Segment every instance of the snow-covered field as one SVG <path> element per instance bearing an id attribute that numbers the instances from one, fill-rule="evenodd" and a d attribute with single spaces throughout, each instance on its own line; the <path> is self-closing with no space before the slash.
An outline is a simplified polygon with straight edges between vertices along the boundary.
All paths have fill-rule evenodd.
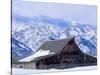
<path id="1" fill-rule="evenodd" d="M 60 70 L 61 69 L 56 69 L 42 70 L 38 70 L 24 69 L 12 68 L 12 75 L 33 75 L 37 73 L 43 73 L 52 72 L 56 72 L 69 71 L 81 71 L 86 70 L 84 71 L 89 70 L 96 70 L 97 68 L 97 66 L 86 66 L 84 67 L 77 67 L 68 69 L 64 69 Z"/>

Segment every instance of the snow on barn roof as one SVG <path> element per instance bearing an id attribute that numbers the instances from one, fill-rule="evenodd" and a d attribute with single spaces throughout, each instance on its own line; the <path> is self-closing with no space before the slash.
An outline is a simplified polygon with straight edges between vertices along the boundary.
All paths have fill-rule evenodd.
<path id="1" fill-rule="evenodd" d="M 36 60 L 40 58 L 43 58 L 57 54 L 59 54 L 66 44 L 68 42 L 73 39 L 72 38 L 71 36 L 70 38 L 58 40 L 52 41 L 48 41 L 41 45 L 37 52 L 34 54 L 21 60 L 18 61 L 21 62 L 29 62 L 33 60 Z"/>
<path id="2" fill-rule="evenodd" d="M 49 50 L 43 51 L 45 50 L 40 50 L 38 51 L 34 54 L 21 60 L 18 61 L 21 62 L 29 62 L 33 60 L 36 60 L 36 58 L 44 56 L 51 55 L 55 53 L 50 53 L 50 51 Z"/>

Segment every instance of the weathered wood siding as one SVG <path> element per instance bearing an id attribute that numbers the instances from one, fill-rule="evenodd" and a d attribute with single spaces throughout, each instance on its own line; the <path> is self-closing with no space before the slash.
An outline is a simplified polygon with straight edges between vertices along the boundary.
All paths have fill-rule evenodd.
<path id="1" fill-rule="evenodd" d="M 36 69 L 36 63 L 34 62 L 30 62 L 32 63 L 24 63 L 12 64 L 13 69 L 14 68 L 18 68 L 29 69 Z"/>

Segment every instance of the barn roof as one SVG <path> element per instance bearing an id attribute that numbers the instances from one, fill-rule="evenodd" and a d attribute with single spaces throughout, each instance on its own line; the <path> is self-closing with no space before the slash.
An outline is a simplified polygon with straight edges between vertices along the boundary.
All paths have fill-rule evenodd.
<path id="1" fill-rule="evenodd" d="M 29 62 L 33 60 L 37 60 L 38 59 L 43 58 L 57 54 L 59 54 L 68 42 L 74 38 L 70 37 L 68 38 L 59 40 L 49 41 L 48 41 L 41 45 L 39 49 L 38 48 L 37 52 L 32 55 L 21 60 L 18 61 L 20 62 Z"/>

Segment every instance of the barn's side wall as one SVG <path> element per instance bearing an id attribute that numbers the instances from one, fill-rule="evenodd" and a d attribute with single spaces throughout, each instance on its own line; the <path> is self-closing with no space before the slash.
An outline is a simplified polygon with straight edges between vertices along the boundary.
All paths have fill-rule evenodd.
<path id="1" fill-rule="evenodd" d="M 29 63 L 22 63 L 12 64 L 12 68 L 17 68 L 30 69 L 36 69 L 36 63 L 35 62 L 31 62 Z"/>

